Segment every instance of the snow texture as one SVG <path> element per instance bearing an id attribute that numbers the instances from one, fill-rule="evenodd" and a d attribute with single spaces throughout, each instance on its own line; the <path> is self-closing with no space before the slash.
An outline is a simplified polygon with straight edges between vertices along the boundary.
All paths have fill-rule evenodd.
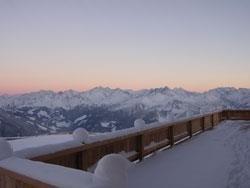
<path id="1" fill-rule="evenodd" d="M 127 186 L 127 171 L 130 166 L 130 162 L 120 154 L 110 154 L 105 156 L 100 160 L 99 160 L 96 168 L 94 174 L 98 177 L 103 178 L 107 180 L 107 182 L 110 182 L 110 188 L 126 188 Z"/>
<path id="2" fill-rule="evenodd" d="M 52 135 L 40 136 L 28 137 L 26 138 L 9 141 L 8 141 L 12 146 L 14 151 L 14 155 L 23 158 L 30 158 L 38 156 L 47 154 L 52 153 L 66 149 L 67 149 L 80 146 L 82 144 L 73 139 L 72 135 L 68 134 L 64 134 L 66 135 Z"/>
<path id="3" fill-rule="evenodd" d="M 75 140 L 81 143 L 88 143 L 90 142 L 89 135 L 88 131 L 86 129 L 82 128 L 76 128 L 78 129 L 74 130 L 73 135 L 74 140 Z"/>
<path id="4" fill-rule="evenodd" d="M 174 108 L 180 112 L 185 112 L 185 109 L 189 109 L 193 107 L 201 107 L 201 112 L 213 111 L 216 109 L 223 107 L 229 108 L 242 105 L 250 108 L 250 89 L 240 88 L 241 89 L 231 88 L 217 88 L 201 93 L 187 91 L 181 88 L 177 88 L 171 89 L 167 87 L 161 88 L 146 89 L 138 91 L 105 88 L 101 87 L 97 87 L 88 91 L 80 92 L 70 90 L 62 92 L 45 91 L 41 91 L 17 95 L 0 95 L 0 107 L 4 107 L 10 105 L 20 108 L 23 107 L 38 107 L 45 106 L 52 109 L 58 108 L 71 109 L 79 105 L 94 106 L 101 106 L 105 105 L 112 106 L 117 106 L 117 109 L 123 109 L 133 107 L 138 104 L 142 105 L 147 109 L 153 108 L 164 109 L 170 109 L 173 107 L 182 103 L 182 109 Z M 48 116 L 48 114 L 42 113 L 42 115 Z M 31 110 L 30 114 L 34 113 Z"/>
<path id="5" fill-rule="evenodd" d="M 137 127 L 133 127 L 126 129 L 105 133 L 99 133 L 91 134 L 83 128 L 78 128 L 72 133 L 74 134 L 56 135 L 35 136 L 9 141 L 12 146 L 14 151 L 14 155 L 23 158 L 30 158 L 38 156 L 57 152 L 66 149 L 77 147 L 84 143 L 91 143 L 101 141 L 118 137 L 126 135 L 155 127 L 161 126 L 167 123 L 152 123 L 144 126 Z"/>
<path id="6" fill-rule="evenodd" d="M 2 138 L 0 138 L 0 161 L 10 157 L 13 155 L 13 150 L 9 142 L 8 142 Z"/>
<path id="7" fill-rule="evenodd" d="M 74 123 L 78 123 L 78 122 L 86 119 L 87 117 L 87 115 L 82 115 L 84 116 L 81 116 L 74 120 Z"/>
<path id="8" fill-rule="evenodd" d="M 91 186 L 93 185 L 93 174 L 80 170 L 78 170 L 61 166 L 49 164 L 41 162 L 37 162 L 25 159 L 21 159 L 16 157 L 10 157 L 10 158 L 0 161 L 0 167 L 16 172 L 20 174 L 25 175 L 57 187 L 64 188 L 81 188 Z"/>
<path id="9" fill-rule="evenodd" d="M 171 122 L 182 118 L 186 118 L 211 112 L 226 109 L 250 109 L 250 89 L 222 88 L 218 88 L 201 93 L 187 91 L 180 88 L 169 89 L 168 87 L 142 90 L 138 91 L 114 89 L 98 87 L 88 91 L 78 92 L 72 90 L 61 92 L 43 91 L 28 93 L 21 95 L 6 95 L 0 96 L 0 118 L 4 116 L 2 124 L 11 124 L 7 132 L 2 125 L 0 128 L 0 133 L 2 129 L 3 136 L 19 136 L 55 133 L 70 131 L 77 127 L 83 127 L 94 132 L 102 132 L 118 130 L 133 126 L 133 123 L 136 118 L 142 118 L 147 122 Z M 110 123 L 115 120 L 117 123 Z M 124 121 L 125 117 L 127 121 Z"/>
<path id="10" fill-rule="evenodd" d="M 103 157 L 98 163 L 94 174 L 87 172 L 67 168 L 59 166 L 12 157 L 0 161 L 0 166 L 51 184 L 63 188 L 69 187 L 76 188 L 80 187 L 93 188 L 122 188 L 128 186 L 130 188 L 138 188 L 136 187 L 150 188 L 154 187 L 159 188 L 171 187 L 172 188 L 192 188 L 196 187 L 209 188 L 247 188 L 250 184 L 250 121 L 225 121 L 217 126 L 212 130 L 196 136 L 191 139 L 168 150 L 159 152 L 151 157 L 147 158 L 142 162 L 135 165 L 129 169 L 129 162 L 118 154 L 113 154 Z M 128 170 L 128 178 L 126 173 L 127 168 Z"/>
<path id="11" fill-rule="evenodd" d="M 61 128 L 66 127 L 70 127 L 71 124 L 68 122 L 67 122 L 61 121 L 63 122 L 58 122 L 57 121 L 56 126 Z"/>
<path id="12" fill-rule="evenodd" d="M 16 157 L 11 157 L 4 160 L 0 161 L 0 167 L 7 169 L 12 171 L 41 181 L 57 187 L 64 188 L 84 188 L 126 188 L 127 169 L 129 166 L 129 161 L 120 155 L 116 154 L 112 154 L 104 157 L 98 162 L 97 167 L 94 174 L 92 173 L 56 165 L 33 161 L 25 159 L 21 159 Z"/>
<path id="13" fill-rule="evenodd" d="M 40 111 L 36 114 L 40 117 L 45 117 L 50 118 L 50 117 L 46 111 L 40 110 L 42 111 Z"/>
<path id="14" fill-rule="evenodd" d="M 134 122 L 134 127 L 138 128 L 139 129 L 145 127 L 146 125 L 145 121 L 142 119 L 136 119 Z"/>
<path id="15" fill-rule="evenodd" d="M 139 188 L 137 187 L 150 188 L 154 187 L 159 188 L 171 187 L 169 188 L 194 188 L 198 187 L 207 188 L 245 188 L 250 187 L 250 135 L 250 121 L 225 121 L 212 130 L 196 136 L 190 140 L 176 146 L 169 150 L 159 152 L 155 155 L 146 159 L 142 162 L 135 165 L 133 168 L 129 169 L 128 176 L 129 188 Z"/>

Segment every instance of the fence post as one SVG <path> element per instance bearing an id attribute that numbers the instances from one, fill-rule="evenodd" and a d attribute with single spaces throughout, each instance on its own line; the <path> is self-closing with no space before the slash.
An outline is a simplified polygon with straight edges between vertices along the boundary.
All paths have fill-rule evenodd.
<path id="1" fill-rule="evenodd" d="M 229 120 L 230 119 L 229 110 L 226 110 L 226 120 Z"/>
<path id="2" fill-rule="evenodd" d="M 144 156 L 144 135 L 142 134 L 140 135 L 138 135 L 137 138 L 137 151 L 138 149 L 139 160 L 142 161 Z"/>
<path id="3" fill-rule="evenodd" d="M 189 133 L 189 138 L 192 138 L 192 121 L 188 121 L 187 127 L 188 135 Z"/>
<path id="4" fill-rule="evenodd" d="M 83 159 L 84 161 L 83 156 L 83 152 L 82 151 L 78 152 L 78 153 L 76 157 L 76 168 L 82 170 L 83 168 Z"/>
<path id="5" fill-rule="evenodd" d="M 174 135 L 173 126 L 169 126 L 169 136 L 170 146 L 172 147 L 174 144 Z"/>
<path id="6" fill-rule="evenodd" d="M 219 123 L 222 121 L 223 121 L 223 112 L 219 112 L 219 121 L 218 119 Z"/>
<path id="7" fill-rule="evenodd" d="M 211 124 L 213 130 L 214 127 L 214 114 L 211 114 L 210 120 L 211 118 Z"/>
<path id="8" fill-rule="evenodd" d="M 88 169 L 88 154 L 87 150 L 83 150 L 85 151 L 82 151 L 82 170 L 87 171 Z"/>
<path id="9" fill-rule="evenodd" d="M 204 115 L 201 119 L 201 126 L 203 133 L 205 130 L 205 119 Z"/>

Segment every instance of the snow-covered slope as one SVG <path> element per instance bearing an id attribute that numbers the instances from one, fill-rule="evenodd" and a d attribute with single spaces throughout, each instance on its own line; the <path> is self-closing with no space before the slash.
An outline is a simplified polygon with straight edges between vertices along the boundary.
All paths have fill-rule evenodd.
<path id="1" fill-rule="evenodd" d="M 64 132 L 72 131 L 76 128 L 83 127 L 90 131 L 97 132 L 116 131 L 114 130 L 127 128 L 133 126 L 134 119 L 142 118 L 148 123 L 159 121 L 171 121 L 177 119 L 227 108 L 240 109 L 250 109 L 250 89 L 218 88 L 202 93 L 187 91 L 181 88 L 177 88 L 171 89 L 167 87 L 162 88 L 148 89 L 138 91 L 106 88 L 98 87 L 87 91 L 81 92 L 70 90 L 62 92 L 42 91 L 18 95 L 4 95 L 0 96 L 0 107 L 3 113 L 9 115 L 13 121 L 18 122 L 25 127 L 34 127 L 38 130 L 31 133 L 34 134 Z M 19 136 L 26 135 L 21 131 L 15 134 L 5 127 L 11 124 L 9 119 L 0 112 L 0 135 L 14 136 L 17 135 Z"/>

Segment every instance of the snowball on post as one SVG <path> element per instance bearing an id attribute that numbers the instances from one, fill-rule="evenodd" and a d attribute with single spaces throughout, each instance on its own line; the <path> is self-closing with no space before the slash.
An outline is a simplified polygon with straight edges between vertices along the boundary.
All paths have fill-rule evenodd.
<path id="1" fill-rule="evenodd" d="M 103 179 L 101 180 L 106 180 L 106 181 L 105 185 L 109 184 L 109 187 L 112 188 L 127 188 L 127 171 L 130 166 L 131 166 L 131 162 L 121 155 L 119 154 L 110 154 L 103 157 L 103 158 L 98 161 L 97 166 L 94 172 L 94 174 L 96 178 L 94 178 L 94 183 L 98 184 L 98 180 Z"/>
<path id="2" fill-rule="evenodd" d="M 134 122 L 134 127 L 140 129 L 145 127 L 146 125 L 145 121 L 142 119 L 136 119 Z"/>
<path id="3" fill-rule="evenodd" d="M 86 129 L 82 128 L 78 128 L 74 130 L 73 135 L 74 140 L 75 140 L 82 143 L 89 143 L 89 133 Z"/>

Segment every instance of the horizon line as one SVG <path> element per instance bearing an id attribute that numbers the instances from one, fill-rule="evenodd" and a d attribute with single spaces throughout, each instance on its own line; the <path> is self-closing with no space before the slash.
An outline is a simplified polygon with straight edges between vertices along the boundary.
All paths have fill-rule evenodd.
<path id="1" fill-rule="evenodd" d="M 28 94 L 33 93 L 35 93 L 45 91 L 57 93 L 71 91 L 82 93 L 83 92 L 87 92 L 98 88 L 115 90 L 117 89 L 131 91 L 138 91 L 154 89 L 160 89 L 167 88 L 171 90 L 178 89 L 182 89 L 189 92 L 200 93 L 204 93 L 215 89 L 226 88 L 230 88 L 239 90 L 240 89 L 250 89 L 250 87 L 242 87 L 228 86 L 224 86 L 212 87 L 208 89 L 204 90 L 197 90 L 187 89 L 183 87 L 178 87 L 180 86 L 174 87 L 165 86 L 159 87 L 150 87 L 138 89 L 126 88 L 120 87 L 102 86 L 95 86 L 93 87 L 81 90 L 73 89 L 58 89 L 60 90 L 47 89 L 31 90 L 29 92 L 29 90 L 21 92 L 1 92 L 0 90 L 0 96 L 7 95 L 11 96 Z"/>

